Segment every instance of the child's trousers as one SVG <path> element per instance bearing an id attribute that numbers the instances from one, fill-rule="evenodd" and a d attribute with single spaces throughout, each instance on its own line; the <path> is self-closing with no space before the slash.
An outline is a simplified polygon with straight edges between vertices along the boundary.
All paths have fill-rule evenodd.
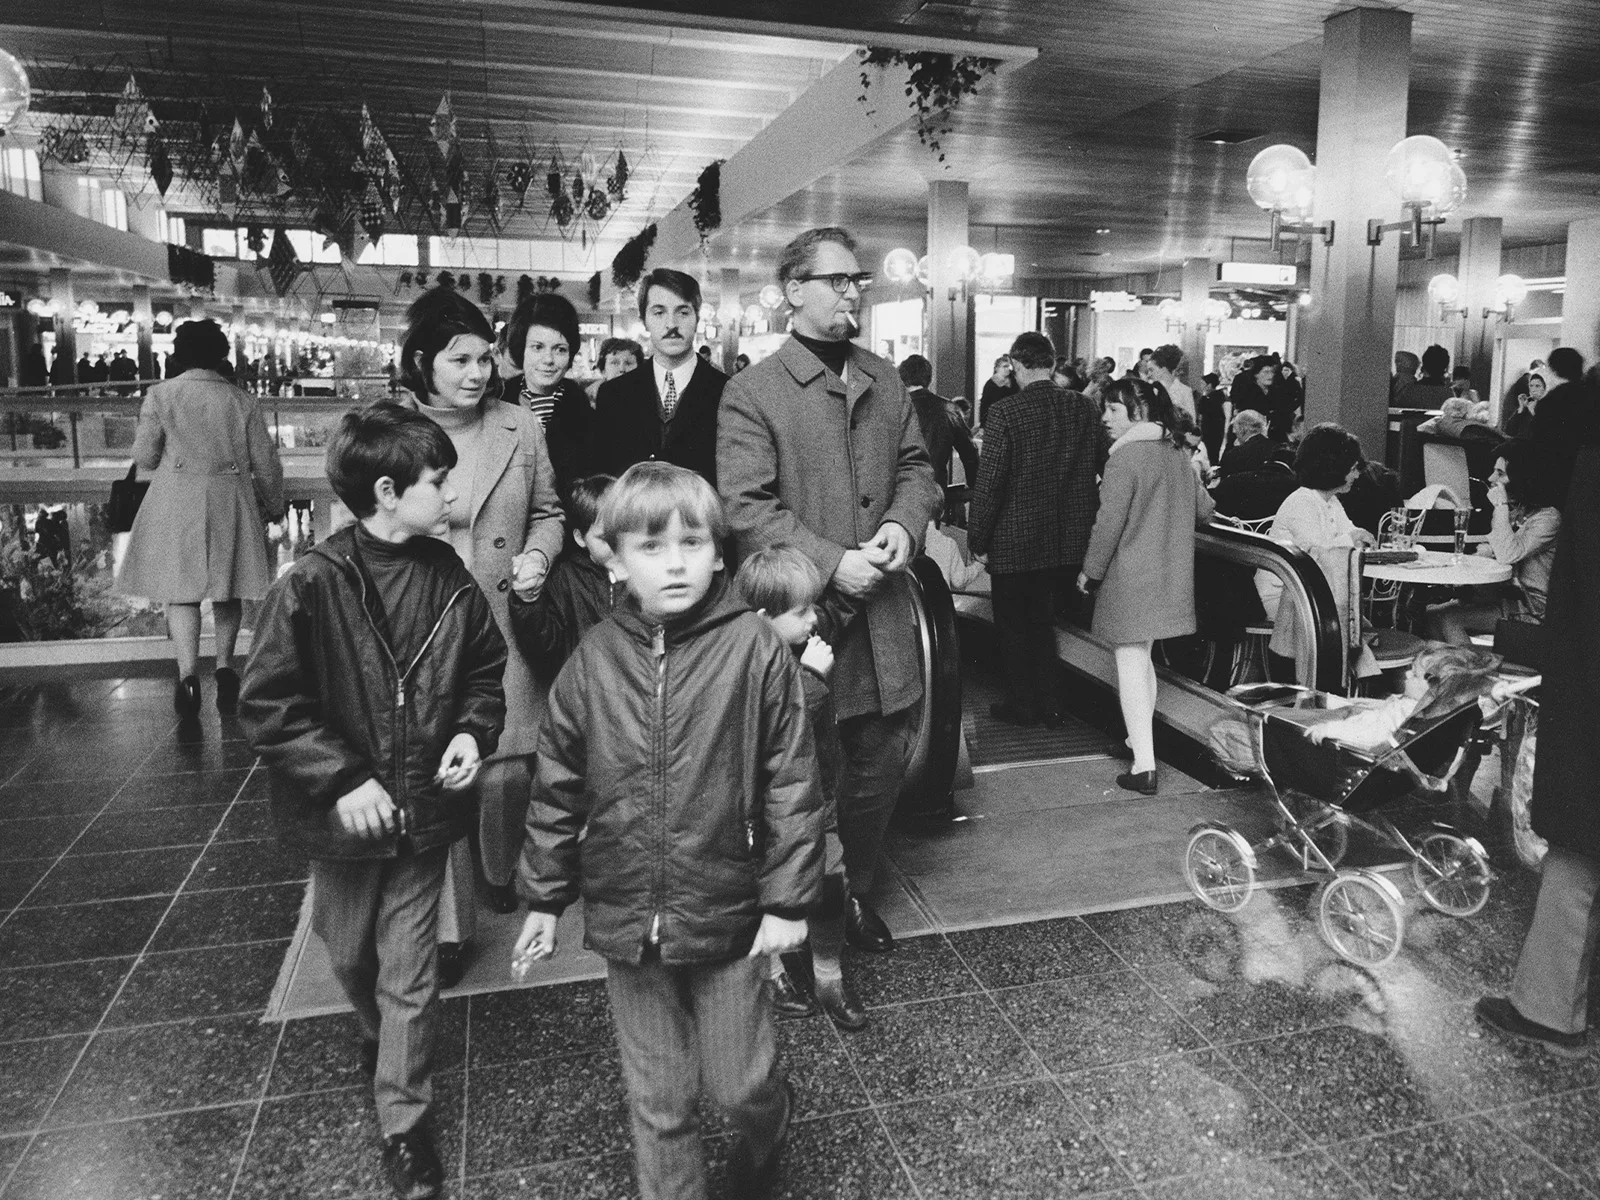
<path id="1" fill-rule="evenodd" d="M 705 965 L 665 966 L 656 958 L 637 965 L 608 961 L 608 990 L 629 1098 L 638 1180 L 643 1200 L 705 1200 L 706 1171 L 696 1106 L 701 1089 L 722 1109 L 754 1163 L 763 1161 L 776 1148 L 786 1102 L 776 1064 L 776 1041 L 771 1007 L 761 987 L 766 957 Z"/>
<path id="2" fill-rule="evenodd" d="M 355 1010 L 365 1038 L 379 1043 L 374 1093 L 380 1130 L 384 1138 L 410 1131 L 426 1118 L 432 1101 L 432 1070 L 438 989 L 436 939 L 440 897 L 449 847 L 393 859 L 349 862 L 313 861 L 313 927 L 328 949 L 334 973 Z"/>

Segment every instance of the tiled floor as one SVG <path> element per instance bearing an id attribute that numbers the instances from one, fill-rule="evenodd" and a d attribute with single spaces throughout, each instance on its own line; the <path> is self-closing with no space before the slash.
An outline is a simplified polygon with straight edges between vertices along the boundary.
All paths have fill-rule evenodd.
<path id="1" fill-rule="evenodd" d="M 873 1016 L 868 1030 L 846 1036 L 819 1019 L 782 1026 L 783 1054 L 801 1104 L 779 1194 L 794 1197 L 1019 1197 L 1107 1193 L 1151 1198 L 1588 1196 L 1600 1193 L 1600 1057 L 1566 1063 L 1477 1034 L 1469 1008 L 1478 993 L 1505 986 L 1535 894 L 1528 879 L 1505 879 L 1483 914 L 1467 923 L 1413 911 L 1404 954 L 1392 967 L 1367 975 L 1331 959 L 1305 917 L 1305 888 L 1261 893 L 1233 919 L 1185 903 L 907 939 L 893 956 L 850 959 L 849 970 Z M 134 681 L 0 695 L 0 1190 L 6 1198 L 379 1197 L 374 1128 L 347 1017 L 262 1025 L 258 1019 L 295 919 L 300 871 L 265 839 L 264 787 L 236 733 L 210 715 L 196 738 L 177 737 L 165 685 Z M 601 985 L 584 983 L 449 1002 L 438 1086 L 438 1129 L 456 1197 L 619 1197 L 633 1195 L 620 1082 Z M 714 1174 L 720 1185 L 726 1141 L 708 1118 Z"/>

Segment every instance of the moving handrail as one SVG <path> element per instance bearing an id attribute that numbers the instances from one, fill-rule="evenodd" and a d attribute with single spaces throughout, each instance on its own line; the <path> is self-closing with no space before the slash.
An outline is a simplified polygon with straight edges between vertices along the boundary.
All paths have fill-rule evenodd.
<path id="1" fill-rule="evenodd" d="M 923 820 L 952 816 L 954 784 L 960 758 L 962 709 L 961 659 L 954 601 L 942 574 L 933 560 L 921 555 L 912 562 L 907 574 L 914 608 L 921 659 L 923 699 L 900 794 L 899 811 Z"/>

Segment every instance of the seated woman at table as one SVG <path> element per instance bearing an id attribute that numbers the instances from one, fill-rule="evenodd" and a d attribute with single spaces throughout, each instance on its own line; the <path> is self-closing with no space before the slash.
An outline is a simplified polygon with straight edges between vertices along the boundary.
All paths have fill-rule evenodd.
<path id="1" fill-rule="evenodd" d="M 1361 470 L 1363 458 L 1359 440 L 1335 423 L 1321 423 L 1306 432 L 1298 447 L 1294 467 L 1300 486 L 1282 502 L 1267 535 L 1303 551 L 1315 559 L 1327 578 L 1343 622 L 1347 615 L 1347 578 L 1349 550 L 1357 545 L 1370 546 L 1376 541 L 1370 533 L 1353 524 L 1338 498 L 1349 489 Z M 1295 658 L 1300 630 L 1293 606 L 1279 610 L 1283 583 L 1274 573 L 1256 571 L 1257 590 L 1268 618 L 1275 621 L 1269 652 L 1287 659 Z"/>
<path id="2" fill-rule="evenodd" d="M 1476 589 L 1470 595 L 1428 608 L 1429 635 L 1456 645 L 1469 645 L 1473 634 L 1494 633 L 1497 621 L 1506 616 L 1532 622 L 1542 622 L 1549 579 L 1561 520 L 1555 488 L 1559 473 L 1547 460 L 1550 452 L 1530 441 L 1516 440 L 1499 445 L 1487 495 L 1494 509 L 1487 543 L 1479 546 L 1476 552 L 1513 567 L 1513 580 L 1508 584 Z"/>

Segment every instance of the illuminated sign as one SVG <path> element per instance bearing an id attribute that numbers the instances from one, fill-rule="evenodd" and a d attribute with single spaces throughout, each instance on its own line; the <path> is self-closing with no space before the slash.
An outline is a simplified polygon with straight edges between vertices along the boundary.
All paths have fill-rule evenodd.
<path id="1" fill-rule="evenodd" d="M 1090 304 L 1095 312 L 1123 312 L 1136 311 L 1142 307 L 1139 297 L 1124 291 L 1111 292 L 1107 291 L 1092 291 L 1090 295 Z"/>
<path id="2" fill-rule="evenodd" d="M 1218 281 L 1225 283 L 1249 284 L 1293 287 L 1298 280 L 1295 266 L 1268 263 L 1224 262 L 1218 265 Z"/>

